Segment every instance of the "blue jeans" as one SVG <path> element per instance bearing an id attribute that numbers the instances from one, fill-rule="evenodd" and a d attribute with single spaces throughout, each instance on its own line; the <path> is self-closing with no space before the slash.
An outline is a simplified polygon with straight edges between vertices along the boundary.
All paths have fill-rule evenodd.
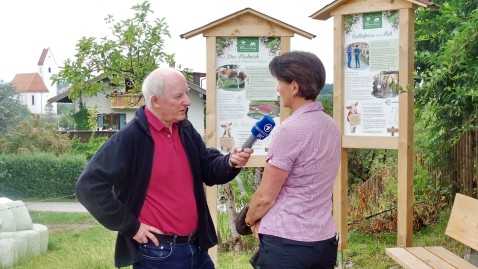
<path id="1" fill-rule="evenodd" d="M 315 242 L 302 242 L 283 238 L 269 235 L 260 234 L 260 244 L 257 262 L 258 266 L 254 268 L 267 269 L 333 269 L 336 263 L 338 244 L 338 240 L 335 236 L 329 239 Z"/>
<path id="2" fill-rule="evenodd" d="M 201 250 L 197 243 L 193 244 L 181 243 L 166 243 L 155 246 L 151 241 L 146 244 L 139 244 L 139 250 L 143 260 L 133 265 L 133 269 L 215 269 L 214 265 L 206 250 Z"/>

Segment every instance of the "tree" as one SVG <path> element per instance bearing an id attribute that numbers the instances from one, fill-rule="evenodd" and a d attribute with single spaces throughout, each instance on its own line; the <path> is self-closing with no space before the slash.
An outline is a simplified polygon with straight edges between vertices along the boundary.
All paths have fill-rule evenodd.
<path id="1" fill-rule="evenodd" d="M 75 127 L 75 122 L 73 116 L 75 112 L 75 108 L 73 104 L 69 103 L 59 103 L 58 105 L 59 123 L 58 122 L 59 128 L 65 129 L 69 129 L 73 130 Z"/>
<path id="2" fill-rule="evenodd" d="M 73 118 L 76 125 L 75 128 L 75 130 L 90 130 L 89 117 L 88 108 L 87 108 L 80 99 L 79 108 L 79 110 L 73 114 Z"/>
<path id="3" fill-rule="evenodd" d="M 438 4 L 442 4 L 438 10 L 425 9 L 417 9 L 415 34 L 416 46 L 415 58 L 416 74 L 415 101 L 416 107 L 415 134 L 416 132 L 415 146 L 420 162 L 416 162 L 416 167 L 428 176 L 433 188 L 440 187 L 443 192 L 452 195 L 457 191 L 469 195 L 476 194 L 476 158 L 477 150 L 475 138 L 478 132 L 478 90 L 476 83 L 478 76 L 478 35 L 476 31 L 478 24 L 478 2 L 463 0 L 438 0 Z"/>
<path id="4" fill-rule="evenodd" d="M 27 107 L 20 103 L 20 101 L 16 98 L 17 92 L 13 84 L 9 83 L 0 83 L 0 137 L 7 136 L 13 134 L 13 129 L 18 126 L 23 122 L 29 119 L 31 115 Z"/>
<path id="5" fill-rule="evenodd" d="M 99 39 L 92 37 L 82 37 L 76 45 L 77 51 L 75 60 L 66 59 L 60 72 L 51 79 L 57 83 L 68 83 L 71 87 L 69 98 L 74 100 L 82 96 L 93 96 L 100 92 L 106 92 L 110 85 L 124 85 L 126 80 L 130 80 L 132 84 L 131 92 L 136 93 L 140 91 L 143 80 L 149 73 L 158 67 L 160 63 L 174 63 L 174 54 L 168 54 L 164 52 L 165 37 L 171 37 L 164 17 L 163 19 L 156 18 L 153 22 L 148 21 L 148 16 L 152 13 L 150 2 L 146 1 L 131 8 L 135 11 L 134 17 L 116 23 L 112 15 L 108 15 L 105 19 L 106 23 L 111 26 L 112 33 L 111 37 L 104 37 Z"/>
<path id="6" fill-rule="evenodd" d="M 422 9 L 417 12 L 416 43 L 416 65 L 417 79 L 420 84 L 416 91 L 416 106 L 421 111 L 420 116 L 424 116 L 428 124 L 430 139 L 437 140 L 444 142 L 441 146 L 450 145 L 445 137 L 451 135 L 453 141 L 464 132 L 477 129 L 476 122 L 478 111 L 478 89 L 476 85 L 478 78 L 478 34 L 476 30 L 478 26 L 478 1 L 451 0 L 443 3 L 439 10 L 432 10 Z"/>

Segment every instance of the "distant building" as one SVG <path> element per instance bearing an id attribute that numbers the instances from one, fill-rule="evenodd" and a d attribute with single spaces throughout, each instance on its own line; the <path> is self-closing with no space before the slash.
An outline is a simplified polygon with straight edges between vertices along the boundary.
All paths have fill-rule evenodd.
<path id="1" fill-rule="evenodd" d="M 73 101 L 69 98 L 70 88 L 68 87 L 60 91 L 58 95 L 53 97 L 48 100 L 49 103 L 73 103 L 76 111 L 79 111 L 80 99 L 86 107 L 90 109 L 94 108 L 96 113 L 98 130 L 104 130 L 113 131 L 121 129 L 124 125 L 133 120 L 135 112 L 139 107 L 145 104 L 141 93 L 129 93 L 127 90 L 129 81 L 125 79 L 124 85 L 110 85 L 103 92 L 99 92 L 93 96 L 83 96 Z M 204 118 L 206 90 L 200 87 L 201 79 L 205 77 L 205 73 L 199 73 L 195 72 L 191 74 L 194 82 L 186 81 L 190 90 L 189 95 L 191 103 L 188 110 L 188 118 L 193 124 L 196 130 L 203 136 L 205 128 Z M 107 84 L 109 79 L 99 76 L 90 80 L 91 84 L 101 80 Z"/>
<path id="2" fill-rule="evenodd" d="M 30 112 L 38 115 L 49 114 L 57 114 L 57 104 L 52 102 L 51 106 L 47 107 L 47 100 L 57 95 L 56 88 L 56 84 L 52 85 L 51 76 L 57 73 L 57 65 L 50 49 L 47 48 L 43 50 L 38 63 L 38 73 L 24 73 L 16 74 L 11 82 L 16 88 L 18 92 L 18 99 L 29 108 Z"/>

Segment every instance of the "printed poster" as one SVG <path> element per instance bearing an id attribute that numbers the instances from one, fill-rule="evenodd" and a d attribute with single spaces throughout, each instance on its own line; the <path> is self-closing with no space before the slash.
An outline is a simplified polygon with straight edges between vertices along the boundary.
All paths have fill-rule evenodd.
<path id="1" fill-rule="evenodd" d="M 349 15 L 345 16 L 345 46 L 344 51 L 345 55 L 344 80 L 344 134 L 354 136 L 398 136 L 398 114 L 399 50 L 399 32 L 398 28 L 399 18 L 399 13 L 395 10 L 388 11 Z"/>
<path id="2" fill-rule="evenodd" d="M 279 55 L 280 49 L 280 37 L 216 37 L 216 67 L 216 90 L 217 136 L 216 147 L 224 153 L 228 152 L 235 146 L 242 146 L 251 134 L 251 128 L 265 115 L 270 115 L 278 126 L 280 119 L 280 105 L 276 79 L 270 74 L 268 66 L 273 57 Z M 274 129 L 265 140 L 257 140 L 253 147 L 255 155 L 266 155 Z"/>

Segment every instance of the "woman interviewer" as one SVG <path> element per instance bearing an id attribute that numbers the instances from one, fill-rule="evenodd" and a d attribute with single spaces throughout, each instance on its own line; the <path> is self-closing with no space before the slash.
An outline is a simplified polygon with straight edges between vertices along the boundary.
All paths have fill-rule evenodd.
<path id="1" fill-rule="evenodd" d="M 284 106 L 292 109 L 292 114 L 283 121 L 272 136 L 261 183 L 251 201 L 245 221 L 260 240 L 258 263 L 261 269 L 297 268 L 315 268 L 332 269 L 336 263 L 338 240 L 332 214 L 332 200 L 333 186 L 340 162 L 340 132 L 334 120 L 323 111 L 323 106 L 316 99 L 325 83 L 325 69 L 320 59 L 312 53 L 300 51 L 292 51 L 276 57 L 269 64 L 270 73 L 279 81 L 277 89 Z"/>

